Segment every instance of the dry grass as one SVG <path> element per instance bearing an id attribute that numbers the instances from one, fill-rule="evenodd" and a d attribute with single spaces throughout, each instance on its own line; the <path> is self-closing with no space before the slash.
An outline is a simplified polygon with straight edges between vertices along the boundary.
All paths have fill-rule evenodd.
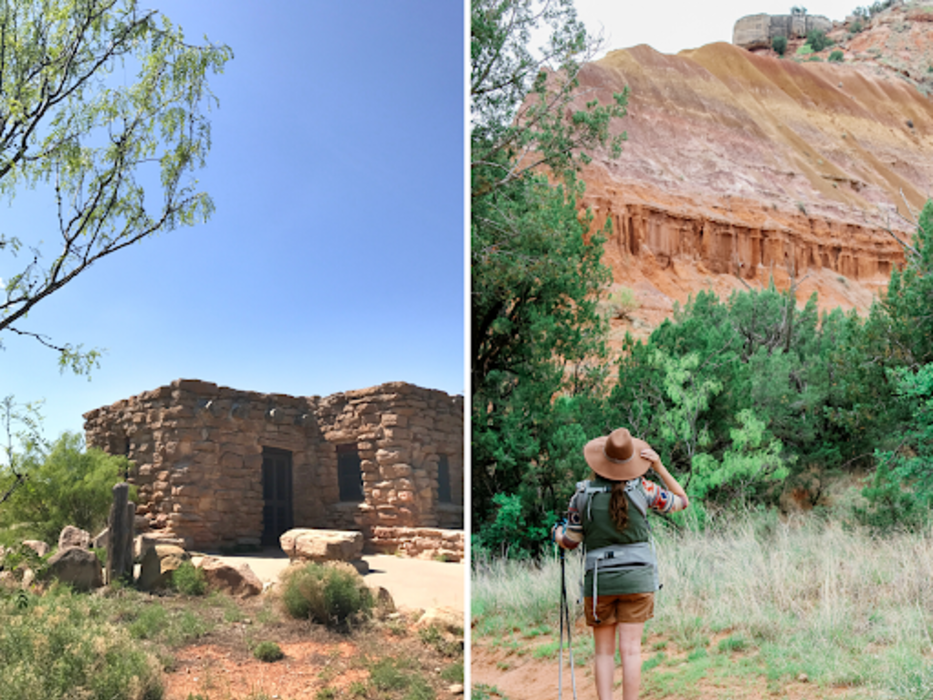
<path id="1" fill-rule="evenodd" d="M 773 513 L 740 516 L 698 532 L 656 528 L 663 589 L 657 595 L 656 613 L 646 630 L 668 639 L 680 649 L 719 653 L 715 639 L 743 639 L 744 653 L 754 656 L 760 665 L 735 665 L 733 673 L 762 675 L 772 684 L 805 675 L 820 686 L 861 688 L 868 697 L 933 698 L 933 673 L 929 661 L 933 648 L 933 531 L 880 538 L 816 516 L 782 521 Z M 473 585 L 474 631 L 480 637 L 536 627 L 557 628 L 560 577 L 559 562 L 550 559 L 533 568 L 512 563 L 487 563 L 476 570 Z M 568 559 L 568 584 L 571 598 L 577 598 L 579 567 L 576 556 Z"/>

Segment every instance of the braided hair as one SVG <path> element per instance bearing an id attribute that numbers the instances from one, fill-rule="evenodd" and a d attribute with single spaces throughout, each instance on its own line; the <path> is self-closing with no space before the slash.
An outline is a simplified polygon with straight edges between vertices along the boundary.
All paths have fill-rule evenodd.
<path id="1" fill-rule="evenodd" d="M 625 493 L 626 482 L 622 481 L 613 482 L 609 506 L 609 515 L 618 532 L 624 531 L 627 526 L 629 521 L 628 504 L 628 499 Z"/>

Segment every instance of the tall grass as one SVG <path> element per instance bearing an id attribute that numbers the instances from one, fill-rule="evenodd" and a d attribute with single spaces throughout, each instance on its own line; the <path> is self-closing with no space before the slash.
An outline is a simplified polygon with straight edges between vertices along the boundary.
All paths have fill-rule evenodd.
<path id="1" fill-rule="evenodd" d="M 656 528 L 662 590 L 657 594 L 655 614 L 647 629 L 672 639 L 680 648 L 717 648 L 713 638 L 742 639 L 764 661 L 768 680 L 791 679 L 805 672 L 810 680 L 827 685 L 865 686 L 880 696 L 903 698 L 933 698 L 933 671 L 928 660 L 933 651 L 933 531 L 879 537 L 814 516 L 782 522 L 774 513 L 756 513 L 712 523 L 702 532 Z M 558 619 L 560 572 L 558 559 L 548 559 L 531 566 L 508 562 L 479 561 L 474 571 L 473 592 L 474 629 L 479 636 L 544 625 L 554 628 Z M 568 557 L 568 592 L 575 603 L 579 585 L 579 556 Z"/>
<path id="2" fill-rule="evenodd" d="M 73 594 L 67 589 L 54 589 L 42 597 L 17 597 L 0 601 L 0 679 L 0 700 L 64 700 L 74 698 L 89 700 L 159 700 L 163 695 L 158 661 L 132 640 L 126 631 L 106 620 L 103 599 Z"/>

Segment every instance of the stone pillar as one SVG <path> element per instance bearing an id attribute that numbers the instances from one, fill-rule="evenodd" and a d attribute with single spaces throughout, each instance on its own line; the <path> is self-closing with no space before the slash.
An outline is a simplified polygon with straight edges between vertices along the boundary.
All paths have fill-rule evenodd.
<path id="1" fill-rule="evenodd" d="M 132 548 L 132 541 L 131 537 L 132 519 L 127 524 L 129 484 L 122 482 L 113 486 L 113 501 L 108 522 L 109 528 L 109 544 L 107 553 L 106 576 L 106 582 L 110 584 L 123 578 L 127 570 L 127 540 L 129 540 L 129 552 Z M 132 556 L 129 560 L 130 571 L 132 576 Z"/>

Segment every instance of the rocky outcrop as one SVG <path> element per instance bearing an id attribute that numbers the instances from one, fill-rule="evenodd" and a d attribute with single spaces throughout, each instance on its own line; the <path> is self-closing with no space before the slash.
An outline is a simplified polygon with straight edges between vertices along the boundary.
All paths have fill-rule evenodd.
<path id="1" fill-rule="evenodd" d="M 733 44 L 747 49 L 770 48 L 774 37 L 781 36 L 788 38 L 804 38 L 813 30 L 829 33 L 833 28 L 833 22 L 824 16 L 799 14 L 782 15 L 756 14 L 743 17 L 736 21 L 733 32 Z"/>
<path id="2" fill-rule="evenodd" d="M 629 115 L 618 124 L 629 135 L 621 157 L 614 161 L 599 151 L 583 175 L 587 187 L 583 202 L 592 209 L 599 226 L 608 218 L 613 225 L 603 258 L 612 268 L 615 285 L 633 288 L 640 306 L 633 314 L 635 327 L 646 333 L 671 313 L 672 305 L 705 288 L 726 296 L 733 290 L 766 285 L 771 277 L 784 289 L 794 280 L 800 302 L 817 291 L 821 309 L 839 306 L 865 311 L 904 255 L 898 239 L 907 240 L 914 230 L 913 217 L 933 190 L 933 103 L 908 82 L 867 66 L 813 62 L 800 63 L 752 53 L 720 42 L 670 56 L 644 46 L 618 51 L 584 67 L 579 78 L 587 98 L 610 102 L 612 93 L 629 87 Z"/>

